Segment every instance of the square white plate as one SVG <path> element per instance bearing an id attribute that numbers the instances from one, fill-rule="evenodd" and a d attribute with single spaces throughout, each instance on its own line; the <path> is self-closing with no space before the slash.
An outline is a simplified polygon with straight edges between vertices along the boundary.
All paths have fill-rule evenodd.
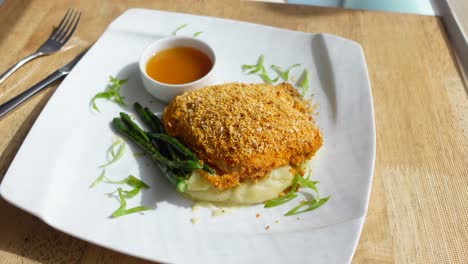
<path id="1" fill-rule="evenodd" d="M 9 202 L 37 216 L 56 229 L 90 242 L 135 256 L 157 261 L 176 263 L 241 263 L 245 262 L 288 263 L 345 263 L 350 261 L 356 247 L 365 217 L 370 193 L 375 155 L 375 134 L 372 99 L 366 64 L 361 47 L 353 41 L 326 34 L 309 34 L 235 21 L 183 14 L 137 9 L 132 9 L 117 18 L 59 87 L 37 120 L 11 165 L 1 185 L 0 194 Z M 212 45 L 217 55 L 216 82 L 261 82 L 257 76 L 243 74 L 240 65 L 254 63 L 260 54 L 265 54 L 265 65 L 275 64 L 285 67 L 299 62 L 310 70 L 311 89 L 314 101 L 320 104 L 317 122 L 324 135 L 324 145 L 313 162 L 313 178 L 320 180 L 319 186 L 322 196 L 332 195 L 330 201 L 318 210 L 291 217 L 282 216 L 301 199 L 270 209 L 264 209 L 262 205 L 239 208 L 219 217 L 212 217 L 208 209 L 192 212 L 191 202 L 179 196 L 157 169 L 145 158 L 132 155 L 137 149 L 132 145 L 121 160 L 108 168 L 107 175 L 114 179 L 120 179 L 132 174 L 146 181 L 152 188 L 129 200 L 129 206 L 139 205 L 156 206 L 155 210 L 114 219 L 108 217 L 119 205 L 118 201 L 103 194 L 115 190 L 115 186 L 103 183 L 90 190 L 89 185 L 102 171 L 97 167 L 106 161 L 106 151 L 116 137 L 110 122 L 120 111 L 133 112 L 131 105 L 137 101 L 157 112 L 164 108 L 143 90 L 136 63 L 145 46 L 158 39 L 168 35 L 181 24 L 189 24 L 177 35 L 191 35 L 199 30 L 203 32 L 199 37 Z M 125 109 L 105 100 L 97 101 L 101 113 L 92 112 L 89 106 L 90 99 L 107 86 L 109 75 L 130 79 L 121 90 L 130 106 Z M 201 221 L 197 224 L 190 223 L 193 216 Z M 291 73 L 298 77 L 300 70 Z"/>

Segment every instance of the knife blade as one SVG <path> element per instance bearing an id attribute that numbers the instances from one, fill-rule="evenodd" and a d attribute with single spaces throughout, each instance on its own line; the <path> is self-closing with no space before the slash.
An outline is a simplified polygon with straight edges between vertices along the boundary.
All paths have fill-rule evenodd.
<path id="1" fill-rule="evenodd" d="M 87 48 L 78 55 L 71 61 L 48 76 L 44 79 L 22 93 L 11 99 L 5 103 L 0 106 L 0 118 L 4 116 L 12 110 L 39 92 L 53 83 L 63 78 L 68 74 L 80 60 L 88 50 L 90 48 Z"/>

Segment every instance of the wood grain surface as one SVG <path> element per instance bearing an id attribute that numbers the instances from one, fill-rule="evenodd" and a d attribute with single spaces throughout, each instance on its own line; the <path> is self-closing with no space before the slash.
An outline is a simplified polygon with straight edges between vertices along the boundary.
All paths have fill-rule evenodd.
<path id="1" fill-rule="evenodd" d="M 441 21 L 435 17 L 377 12 L 354 11 L 274 4 L 208 0 L 148 1 L 94 1 L 90 0 L 76 1 L 7 0 L 0 8 L 0 71 L 4 71 L 11 65 L 40 46 L 69 7 L 76 7 L 84 12 L 81 23 L 65 51 L 37 59 L 18 71 L 0 87 L 0 104 L 36 83 L 99 38 L 110 22 L 130 7 L 141 7 L 229 18 L 307 32 L 327 32 L 357 41 L 363 46 L 371 79 L 377 131 L 377 157 L 370 205 L 358 248 L 353 259 L 353 263 L 466 263 L 468 259 L 468 105 L 467 88 L 454 61 L 454 56 Z M 105 249 L 82 241 L 55 230 L 36 218 L 0 199 L 0 263 L 139 263 L 144 261 Z M 5 173 L 27 133 L 54 90 L 56 86 L 35 97 L 0 121 L 0 180 Z"/>

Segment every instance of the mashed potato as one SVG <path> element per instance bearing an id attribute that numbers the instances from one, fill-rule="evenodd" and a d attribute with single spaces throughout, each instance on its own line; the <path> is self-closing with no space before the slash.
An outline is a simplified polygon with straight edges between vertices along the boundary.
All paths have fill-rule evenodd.
<path id="1" fill-rule="evenodd" d="M 274 169 L 270 172 L 267 177 L 256 183 L 248 182 L 243 183 L 233 188 L 222 190 L 215 187 L 197 172 L 193 172 L 189 180 L 189 185 L 187 190 L 185 193 L 190 199 L 198 201 L 215 202 L 219 202 L 233 204 L 252 204 L 259 203 L 276 198 L 284 190 L 291 186 L 294 176 L 291 172 L 291 166 L 285 166 Z"/>

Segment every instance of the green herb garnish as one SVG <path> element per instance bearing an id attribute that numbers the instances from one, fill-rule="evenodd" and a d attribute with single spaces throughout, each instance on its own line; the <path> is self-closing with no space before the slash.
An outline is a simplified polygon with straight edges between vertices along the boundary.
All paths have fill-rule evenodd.
<path id="1" fill-rule="evenodd" d="M 125 190 L 121 191 L 123 192 L 125 197 L 127 198 L 131 198 L 135 196 L 140 192 L 141 188 L 137 187 L 133 188 L 133 189 L 129 191 Z"/>
<path id="2" fill-rule="evenodd" d="M 120 188 L 117 189 L 119 195 L 120 203 L 120 207 L 112 214 L 112 218 L 116 218 L 121 216 L 133 213 L 140 212 L 148 210 L 152 209 L 151 208 L 144 206 L 139 206 L 128 209 L 126 209 L 126 204 L 127 206 L 126 200 L 124 196 L 124 191 Z"/>
<path id="3" fill-rule="evenodd" d="M 106 177 L 105 178 L 106 172 L 105 168 L 100 175 L 89 187 L 89 188 L 93 188 L 94 187 L 104 180 Z"/>
<path id="4" fill-rule="evenodd" d="M 294 176 L 290 189 L 289 187 L 289 192 L 285 195 L 284 196 L 273 199 L 267 202 L 264 207 L 267 208 L 269 208 L 283 204 L 297 197 L 296 190 L 297 190 L 298 182 L 298 178 L 301 178 L 296 175 Z"/>
<path id="5" fill-rule="evenodd" d="M 183 24 L 179 26 L 172 32 L 172 36 L 173 35 L 175 36 L 179 30 L 180 30 L 188 26 L 188 24 Z"/>
<path id="6" fill-rule="evenodd" d="M 135 196 L 139 193 L 141 189 L 149 189 L 150 187 L 145 183 L 141 180 L 137 178 L 132 175 L 129 175 L 129 176 L 122 180 L 118 181 L 114 181 L 104 177 L 104 182 L 111 184 L 127 184 L 135 188 L 129 191 L 125 190 L 122 190 L 122 192 L 125 196 L 127 198 L 131 198 Z M 107 195 L 111 195 L 117 191 L 115 191 L 111 193 L 107 193 Z"/>
<path id="7" fill-rule="evenodd" d="M 320 207 L 327 202 L 330 198 L 330 196 L 320 199 L 315 199 L 307 201 L 303 201 L 297 206 L 292 209 L 285 214 L 287 216 L 289 216 L 297 214 L 314 210 Z M 302 210 L 298 210 L 306 206 L 308 207 L 304 209 Z"/>
<path id="8" fill-rule="evenodd" d="M 316 186 L 317 183 L 319 183 L 319 181 L 310 181 L 309 179 L 300 177 L 299 175 L 298 178 L 296 174 L 297 182 L 301 187 L 305 187 L 313 190 L 318 194 L 319 192 L 317 187 Z"/>
<path id="9" fill-rule="evenodd" d="M 195 33 L 194 32 L 193 37 L 196 37 L 203 33 L 204 32 L 200 31 Z"/>
<path id="10" fill-rule="evenodd" d="M 124 100 L 124 98 L 120 93 L 121 86 L 129 79 L 118 79 L 111 76 L 110 75 L 110 80 L 108 85 L 106 91 L 98 93 L 92 98 L 91 103 L 93 109 L 99 112 L 100 111 L 95 102 L 98 99 L 105 99 L 114 101 L 116 103 L 121 106 L 125 106 L 126 104 Z"/>
<path id="11" fill-rule="evenodd" d="M 271 84 L 278 81 L 279 77 L 278 75 L 275 79 L 271 79 L 268 75 L 265 68 L 263 67 L 262 66 L 262 70 L 260 74 L 259 75 L 264 81 L 266 83 Z"/>
<path id="12" fill-rule="evenodd" d="M 281 77 L 284 81 L 288 81 L 289 79 L 289 75 L 291 70 L 296 67 L 298 67 L 302 64 L 295 64 L 291 66 L 290 67 L 283 71 L 282 68 L 276 65 L 271 65 L 271 67 L 274 71 L 275 70 L 279 77 Z"/>
<path id="13" fill-rule="evenodd" d="M 246 71 L 247 70 L 251 70 L 247 73 L 250 74 L 254 74 L 261 71 L 264 66 L 263 67 L 264 59 L 264 55 L 260 55 L 260 56 L 256 64 L 251 65 L 247 65 L 247 64 L 242 65 L 242 70 Z"/>
<path id="14" fill-rule="evenodd" d="M 265 56 L 261 55 L 258 60 L 256 64 L 249 65 L 245 64 L 241 66 L 243 71 L 248 71 L 247 74 L 257 74 L 262 78 L 265 83 L 267 83 L 271 84 L 278 81 L 279 77 L 279 76 L 274 79 L 273 79 L 268 75 L 266 70 L 264 66 L 264 57 Z"/>
<path id="15" fill-rule="evenodd" d="M 111 157 L 111 160 L 107 163 L 100 166 L 100 168 L 103 168 L 119 160 L 123 155 L 125 151 L 126 145 L 124 141 L 120 138 L 118 138 L 110 147 L 108 152 Z"/>
<path id="16" fill-rule="evenodd" d="M 132 198 L 138 194 L 140 192 L 141 188 L 138 188 L 137 187 L 133 188 L 133 189 L 129 191 L 125 190 L 122 190 L 122 194 L 123 193 L 125 198 Z M 115 190 L 116 191 L 109 193 L 107 193 L 105 194 L 110 196 L 112 195 L 119 190 Z"/>
<path id="17" fill-rule="evenodd" d="M 294 64 L 285 70 L 284 70 L 279 66 L 275 65 L 271 65 L 270 68 L 276 72 L 278 76 L 273 79 L 269 76 L 264 65 L 264 55 L 260 55 L 260 56 L 256 64 L 242 64 L 242 70 L 247 72 L 247 74 L 257 74 L 265 83 L 272 84 L 276 82 L 281 78 L 283 80 L 287 82 L 289 81 L 289 76 L 292 69 L 301 66 L 301 64 Z M 309 70 L 305 69 L 302 74 L 300 79 L 296 83 L 296 87 L 301 89 L 301 94 L 304 98 L 309 89 L 309 85 L 310 79 Z"/>
<path id="18" fill-rule="evenodd" d="M 297 206 L 292 209 L 284 215 L 289 216 L 305 212 L 314 210 L 318 208 L 324 204 L 329 200 L 330 196 L 320 199 L 318 189 L 316 185 L 319 181 L 313 181 L 309 180 L 310 174 L 307 178 L 303 178 L 300 174 L 296 174 L 292 182 L 289 192 L 285 195 L 271 200 L 266 203 L 264 207 L 269 208 L 283 204 L 292 200 L 297 197 L 297 188 L 298 186 L 307 188 L 311 189 L 317 193 L 317 198 L 312 199 L 307 201 L 303 201 Z M 307 206 L 307 208 L 303 209 L 302 208 Z"/>
<path id="19" fill-rule="evenodd" d="M 308 91 L 309 87 L 309 72 L 306 68 L 303 72 L 302 76 L 298 85 L 297 85 L 302 91 L 302 96 L 304 97 Z"/>
<path id="20" fill-rule="evenodd" d="M 141 188 L 146 189 L 150 188 L 148 185 L 141 180 L 137 178 L 132 175 L 129 175 L 129 176 L 122 180 L 118 181 L 114 181 L 107 178 L 105 178 L 105 182 L 107 183 L 114 184 L 127 184 L 133 187 Z"/>
<path id="21" fill-rule="evenodd" d="M 297 194 L 294 192 L 289 192 L 289 193 L 281 197 L 276 198 L 268 201 L 265 205 L 264 208 L 269 208 L 277 206 L 285 203 L 288 202 L 297 197 Z"/>

